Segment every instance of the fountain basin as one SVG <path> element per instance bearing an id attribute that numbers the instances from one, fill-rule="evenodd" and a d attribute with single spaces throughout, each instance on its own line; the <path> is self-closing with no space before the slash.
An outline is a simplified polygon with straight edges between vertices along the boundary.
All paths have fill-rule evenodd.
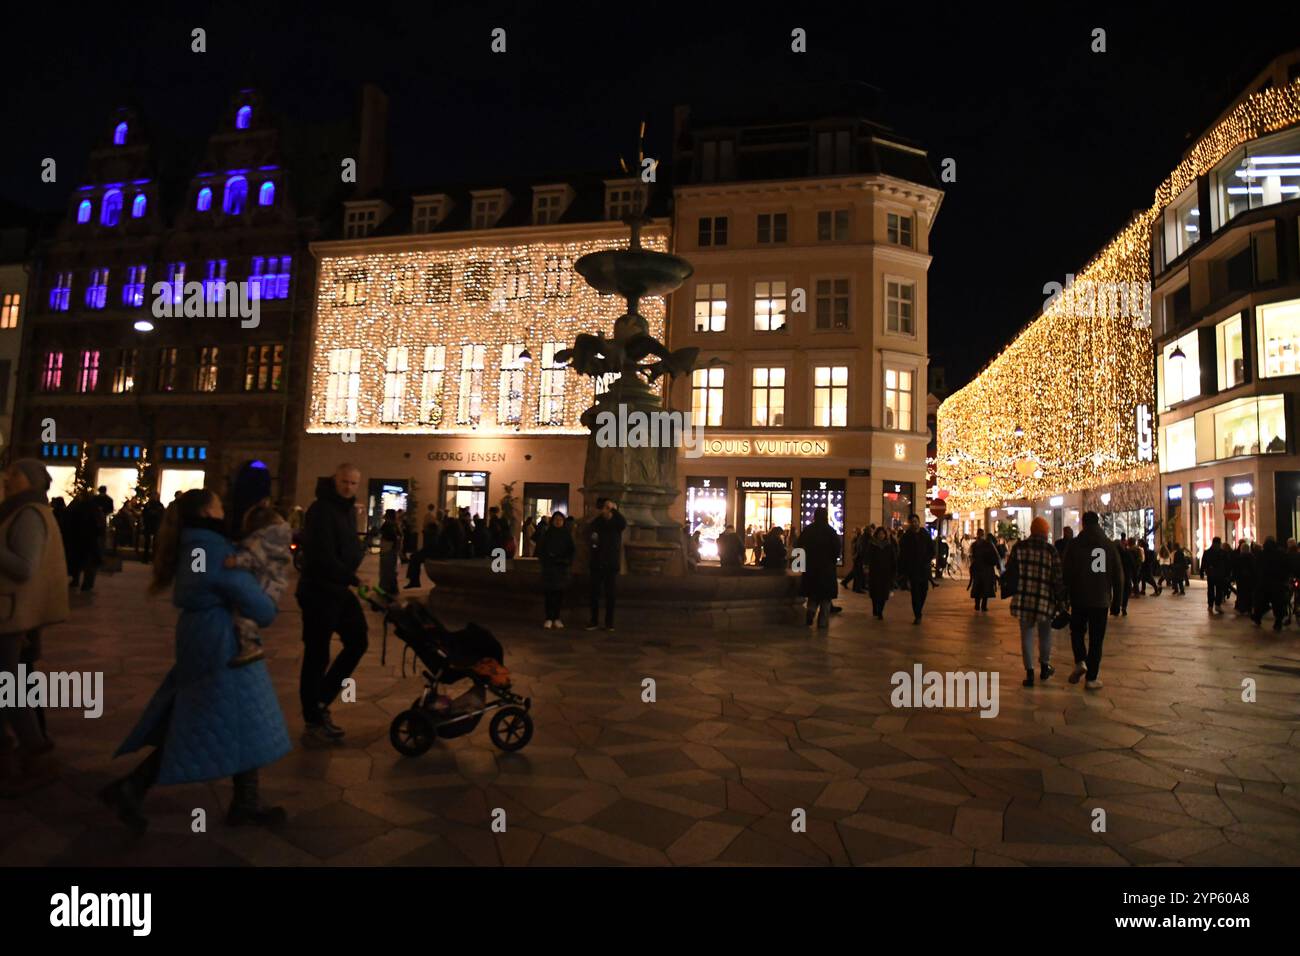
<path id="1" fill-rule="evenodd" d="M 646 250 L 610 250 L 586 254 L 578 259 L 574 267 L 587 283 L 602 294 L 618 294 L 630 299 L 646 296 L 663 295 L 676 289 L 693 273 L 693 266 L 685 260 L 674 255 Z"/>

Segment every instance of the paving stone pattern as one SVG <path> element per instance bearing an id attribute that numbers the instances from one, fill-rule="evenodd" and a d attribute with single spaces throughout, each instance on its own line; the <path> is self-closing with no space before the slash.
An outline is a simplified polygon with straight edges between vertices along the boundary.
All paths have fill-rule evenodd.
<path id="1" fill-rule="evenodd" d="M 959 581 L 932 591 L 923 626 L 913 627 L 906 593 L 893 597 L 883 624 L 872 619 L 866 596 L 845 594 L 829 633 L 794 627 L 728 634 L 683 631 L 586 633 L 581 609 L 568 612 L 569 629 L 559 632 L 479 617 L 503 642 L 517 688 L 532 697 L 537 733 L 525 751 L 506 755 L 491 746 L 485 727 L 413 759 L 399 757 L 388 741 L 389 722 L 420 692 L 420 679 L 399 673 L 400 645 L 390 638 L 388 666 L 380 666 L 378 621 L 373 619 L 371 649 L 357 673 L 359 700 L 333 709 L 348 734 L 344 746 L 322 750 L 303 747 L 296 704 L 300 615 L 291 595 L 267 635 L 270 669 L 296 744 L 293 753 L 263 772 L 264 794 L 290 811 L 289 824 L 275 832 L 224 826 L 229 782 L 155 789 L 148 798 L 149 833 L 134 839 L 95 801 L 96 790 L 139 758 L 109 759 L 171 663 L 175 612 L 167 601 L 145 597 L 145 568 L 129 561 L 122 574 L 101 577 L 93 598 L 77 601 L 71 621 L 46 633 L 47 670 L 103 670 L 107 705 L 97 721 L 64 711 L 50 717 L 64 771 L 60 781 L 24 798 L 0 803 L 0 864 L 9 865 L 903 865 L 1298 865 L 1300 856 L 1300 632 L 1258 630 L 1236 615 L 1207 616 L 1203 590 L 1131 601 L 1129 617 L 1111 621 L 1099 692 L 1069 685 L 1069 632 L 1057 632 L 1057 676 L 1030 691 L 1023 688 L 1018 635 L 1005 601 L 976 616 Z M 990 720 L 972 710 L 894 709 L 890 676 L 917 663 L 934 671 L 999 671 L 1000 713 Z M 191 832 L 193 809 L 207 810 L 207 833 Z M 642 680 L 656 680 L 657 703 L 642 703 Z M 1257 681 L 1257 702 L 1242 702 L 1242 679 Z M 492 812 L 506 811 L 507 832 L 492 833 Z M 793 810 L 806 811 L 806 833 L 792 832 Z M 1106 811 L 1106 831 L 1091 829 L 1097 807 Z"/>

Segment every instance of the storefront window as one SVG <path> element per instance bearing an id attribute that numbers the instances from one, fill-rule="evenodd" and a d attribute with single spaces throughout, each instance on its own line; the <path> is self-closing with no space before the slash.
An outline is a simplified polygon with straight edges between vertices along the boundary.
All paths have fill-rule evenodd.
<path id="1" fill-rule="evenodd" d="M 1225 480 L 1225 503 L 1226 543 L 1234 548 L 1242 541 L 1255 542 L 1258 538 L 1258 530 L 1256 500 L 1253 477 L 1247 474 L 1231 477 Z M 1229 509 L 1234 505 L 1237 510 L 1237 518 L 1231 517 Z"/>
<path id="2" fill-rule="evenodd" d="M 704 478 L 688 477 L 686 481 L 686 516 L 689 533 L 700 532 L 700 557 L 706 560 L 716 560 L 718 556 L 717 538 L 724 532 L 727 522 L 727 481 L 725 477 Z"/>
<path id="3" fill-rule="evenodd" d="M 762 536 L 773 528 L 781 528 L 788 536 L 794 516 L 793 499 L 793 479 L 740 478 L 737 483 L 738 491 L 741 498 L 740 513 L 742 517 L 747 537 L 756 532 Z"/>
<path id="4" fill-rule="evenodd" d="M 1241 317 L 1240 313 L 1218 324 L 1216 328 L 1217 385 L 1220 391 L 1242 384 L 1245 378 Z"/>
<path id="5" fill-rule="evenodd" d="M 1197 458 L 1200 463 L 1246 455 L 1284 453 L 1286 449 L 1286 434 L 1283 397 L 1279 395 L 1242 399 L 1201 412 L 1195 415 Z"/>
<path id="6" fill-rule="evenodd" d="M 1169 425 L 1160 426 L 1160 462 L 1162 471 L 1169 472 L 1194 467 L 1197 461 L 1196 450 L 1196 432 L 1194 420 L 1189 418 Z"/>
<path id="7" fill-rule="evenodd" d="M 1164 216 L 1164 261 L 1167 265 L 1200 239 L 1200 214 L 1197 202 L 1197 187 L 1193 183 L 1175 203 L 1166 208 Z"/>
<path id="8" fill-rule="evenodd" d="M 1215 497 L 1214 482 L 1210 481 L 1194 482 L 1192 486 L 1194 524 L 1193 525 L 1193 552 L 1198 567 L 1204 550 L 1208 547 L 1215 535 Z"/>
<path id="9" fill-rule="evenodd" d="M 806 527 L 813 523 L 814 514 L 817 508 L 826 508 L 830 525 L 841 538 L 840 545 L 841 556 L 844 552 L 844 511 L 846 482 L 842 479 L 803 479 L 801 483 L 800 518 L 801 527 Z"/>
<path id="10" fill-rule="evenodd" d="M 1300 299 L 1257 307 L 1257 333 L 1260 376 L 1264 378 L 1300 374 Z"/>
<path id="11" fill-rule="evenodd" d="M 1193 330 L 1175 341 L 1166 345 L 1162 351 L 1160 370 L 1161 407 L 1166 408 L 1200 395 L 1200 358 L 1197 332 Z"/>
<path id="12" fill-rule="evenodd" d="M 477 516 L 486 517 L 486 499 L 489 475 L 487 472 L 456 472 L 442 472 L 442 496 L 443 508 L 452 516 L 458 515 L 461 508 L 467 508 L 471 517 Z"/>
<path id="13" fill-rule="evenodd" d="M 905 526 L 910 515 L 914 512 L 915 488 L 914 483 L 885 481 L 883 486 L 882 501 L 882 524 L 888 528 L 899 528 Z"/>

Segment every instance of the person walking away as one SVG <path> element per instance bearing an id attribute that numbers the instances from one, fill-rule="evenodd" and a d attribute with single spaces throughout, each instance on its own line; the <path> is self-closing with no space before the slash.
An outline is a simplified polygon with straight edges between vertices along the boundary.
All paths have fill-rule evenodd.
<path id="1" fill-rule="evenodd" d="M 367 650 L 367 621 L 357 598 L 350 588 L 361 583 L 357 571 L 364 553 L 356 531 L 356 495 L 361 471 L 349 463 L 340 464 L 333 476 L 318 480 L 316 498 L 306 512 L 302 537 L 302 570 L 295 595 L 302 610 L 304 651 L 300 677 L 300 704 L 305 726 L 305 740 L 313 744 L 338 742 L 345 732 L 332 721 L 329 707 Z M 338 633 L 343 647 L 331 665 L 330 646 L 333 633 Z"/>
<path id="2" fill-rule="evenodd" d="M 934 544 L 935 552 L 935 570 L 933 578 L 933 586 L 939 586 L 943 577 L 948 562 L 950 550 L 946 540 L 941 536 L 935 540 Z"/>
<path id="3" fill-rule="evenodd" d="M 250 572 L 263 592 L 278 608 L 280 599 L 287 589 L 292 561 L 292 532 L 287 522 L 266 500 L 251 507 L 244 514 L 241 531 L 242 536 L 234 552 L 225 559 L 224 566 L 230 569 L 242 569 Z M 228 664 L 232 667 L 241 667 L 264 658 L 263 640 L 255 621 L 236 613 L 234 619 L 237 636 L 237 652 Z"/>
<path id="4" fill-rule="evenodd" d="M 845 587 L 851 586 L 854 593 L 861 593 L 865 586 L 865 548 L 867 539 L 862 528 L 855 528 L 848 549 L 848 556 L 850 560 L 850 570 L 840 581 L 840 586 Z"/>
<path id="5" fill-rule="evenodd" d="M 1286 613 L 1286 590 L 1290 580 L 1285 553 L 1274 538 L 1269 536 L 1265 540 L 1256 564 L 1256 594 L 1252 619 L 1256 627 L 1261 626 L 1263 616 L 1271 607 L 1274 614 L 1273 631 L 1281 631 Z"/>
<path id="6" fill-rule="evenodd" d="M 1174 593 L 1178 595 L 1185 595 L 1185 590 L 1188 579 L 1188 574 L 1190 562 L 1187 550 L 1178 544 L 1174 544 L 1171 560 L 1171 571 Z"/>
<path id="7" fill-rule="evenodd" d="M 1142 579 L 1144 584 L 1151 584 L 1154 596 L 1159 596 L 1163 589 L 1160 582 L 1159 566 L 1155 550 L 1147 546 L 1144 550 L 1144 561 L 1142 571 Z"/>
<path id="8" fill-rule="evenodd" d="M 1234 608 L 1237 614 L 1252 614 L 1255 586 L 1255 562 L 1250 543 L 1242 539 L 1233 555 L 1232 571 L 1236 597 Z"/>
<path id="9" fill-rule="evenodd" d="M 540 563 L 546 617 L 543 627 L 564 629 L 561 613 L 564 593 L 570 582 L 572 564 L 577 551 L 571 534 L 565 526 L 565 514 L 557 510 L 551 515 L 550 524 L 538 530 L 534 536 L 535 555 Z"/>
<path id="10" fill-rule="evenodd" d="M 396 519 L 396 512 L 390 509 L 385 512 L 379 531 L 379 545 L 380 549 L 379 566 L 379 588 L 390 595 L 396 594 L 398 589 L 398 580 L 397 575 L 400 544 L 400 528 Z"/>
<path id="11" fill-rule="evenodd" d="M 1102 530 L 1098 513 L 1089 511 L 1083 515 L 1082 530 L 1067 549 L 1063 564 L 1063 573 L 1071 614 L 1070 622 L 1071 638 L 1075 667 L 1068 679 L 1073 685 L 1086 676 L 1086 689 L 1097 690 L 1103 686 L 1099 673 L 1107 621 L 1107 608 L 1111 616 L 1119 616 L 1121 599 L 1127 587 L 1119 551 Z"/>
<path id="12" fill-rule="evenodd" d="M 969 568 L 969 587 L 976 611 L 988 611 L 988 599 L 997 595 L 997 580 L 1001 565 L 997 550 L 982 527 L 976 531 L 976 537 L 970 549 Z"/>
<path id="13" fill-rule="evenodd" d="M 920 624 L 931 575 L 931 563 L 934 552 L 934 545 L 927 531 L 921 527 L 918 514 L 910 514 L 908 522 L 908 530 L 903 534 L 899 547 L 899 560 L 900 568 L 909 585 L 915 626 Z"/>
<path id="14" fill-rule="evenodd" d="M 1054 542 L 1054 546 L 1060 556 L 1064 556 L 1065 551 L 1073 539 L 1074 535 L 1074 529 L 1070 526 L 1065 526 L 1062 538 L 1058 539 Z"/>
<path id="15" fill-rule="evenodd" d="M 93 496 L 87 490 L 76 497 L 65 513 L 64 523 L 66 535 L 65 544 L 68 550 L 68 558 L 72 587 L 80 586 L 82 592 L 92 592 L 98 569 L 102 565 L 106 522 L 105 515 Z"/>
<path id="16" fill-rule="evenodd" d="M 872 603 L 874 617 L 879 620 L 883 620 L 883 613 L 898 573 L 895 549 L 885 528 L 881 526 L 876 528 L 867 545 L 866 559 L 868 579 L 868 586 Z"/>
<path id="17" fill-rule="evenodd" d="M 3 473 L 5 497 L 0 506 L 0 667 L 22 694 L 25 687 L 18 674 L 20 664 L 34 664 L 40 657 L 41 628 L 67 619 L 69 613 L 65 554 L 58 526 L 47 499 L 51 478 L 42 461 L 26 457 L 11 464 Z M 2 706 L 0 716 L 0 796 L 20 796 L 55 779 L 58 769 L 50 754 L 54 745 L 45 735 L 39 708 Z M 18 746 L 13 755 L 8 754 L 9 740 L 5 727 L 12 727 Z"/>
<path id="18" fill-rule="evenodd" d="M 1203 553 L 1201 566 L 1207 583 L 1207 600 L 1208 614 L 1223 614 L 1222 605 L 1227 597 L 1232 574 L 1231 559 L 1228 551 L 1222 547 L 1222 538 L 1215 536 L 1210 547 Z"/>
<path id="19" fill-rule="evenodd" d="M 805 562 L 799 589 L 805 598 L 805 618 L 807 626 L 813 625 L 815 616 L 818 629 L 828 629 L 831 615 L 831 603 L 838 593 L 837 568 L 840 545 L 839 534 L 829 525 L 827 508 L 821 507 L 815 509 L 812 523 L 805 528 L 799 536 L 797 546 L 803 549 Z"/>
<path id="20" fill-rule="evenodd" d="M 605 603 L 605 630 L 611 633 L 614 629 L 614 615 L 616 598 L 617 578 L 621 568 L 622 548 L 622 535 L 628 524 L 612 499 L 599 498 L 597 502 L 598 514 L 591 524 L 589 531 L 590 558 L 589 563 L 590 589 L 590 622 L 586 629 L 590 631 L 599 628 L 599 606 L 602 595 Z"/>
<path id="21" fill-rule="evenodd" d="M 1034 685 L 1034 636 L 1037 631 L 1039 671 L 1041 681 L 1049 678 L 1056 672 L 1051 663 L 1052 639 L 1052 621 L 1067 599 L 1065 590 L 1061 557 L 1049 539 L 1050 527 L 1046 518 L 1037 515 L 1031 523 L 1030 536 L 1016 544 L 1010 555 L 1008 571 L 1017 581 L 1016 592 L 1012 598 L 1010 611 L 1019 621 L 1023 663 L 1027 675 L 1022 685 L 1031 689 Z"/>
<path id="22" fill-rule="evenodd" d="M 224 567 L 233 549 L 224 532 L 225 516 L 220 497 L 205 488 L 186 491 L 165 519 L 159 534 L 150 592 L 157 593 L 173 587 L 173 604 L 181 609 L 175 632 L 175 662 L 116 755 L 130 754 L 148 745 L 155 749 L 130 773 L 100 790 L 100 798 L 138 835 L 148 826 L 141 804 L 151 786 L 193 783 L 231 777 L 235 791 L 226 818 L 227 825 L 278 825 L 286 820 L 284 808 L 264 806 L 259 795 L 259 769 L 286 755 L 292 747 L 265 660 L 234 669 L 227 666 L 236 649 L 235 612 L 265 628 L 275 620 L 276 606 L 247 571 Z M 206 557 L 196 570 L 195 552 Z"/>
<path id="23" fill-rule="evenodd" d="M 106 520 L 113 515 L 116 509 L 114 500 L 107 492 L 107 486 L 100 485 L 97 490 L 97 494 L 94 497 L 95 504 L 100 508 Z"/>
<path id="24" fill-rule="evenodd" d="M 142 513 L 143 561 L 147 563 L 152 561 L 155 539 L 161 527 L 165 510 L 157 494 L 150 494 L 148 502 L 143 506 Z"/>

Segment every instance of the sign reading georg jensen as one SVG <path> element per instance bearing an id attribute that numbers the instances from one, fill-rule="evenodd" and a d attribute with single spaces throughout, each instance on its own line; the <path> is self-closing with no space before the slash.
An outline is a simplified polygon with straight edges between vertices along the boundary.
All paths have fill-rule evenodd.
<path id="1" fill-rule="evenodd" d="M 705 437 L 702 442 L 702 452 L 704 457 L 751 457 L 756 458 L 775 457 L 795 457 L 812 458 L 827 457 L 829 453 L 829 439 L 814 437 L 793 438 Z"/>
<path id="2" fill-rule="evenodd" d="M 481 462 L 506 462 L 506 452 L 462 451 L 432 451 L 427 454 L 428 461 L 448 461 L 476 463 Z"/>

